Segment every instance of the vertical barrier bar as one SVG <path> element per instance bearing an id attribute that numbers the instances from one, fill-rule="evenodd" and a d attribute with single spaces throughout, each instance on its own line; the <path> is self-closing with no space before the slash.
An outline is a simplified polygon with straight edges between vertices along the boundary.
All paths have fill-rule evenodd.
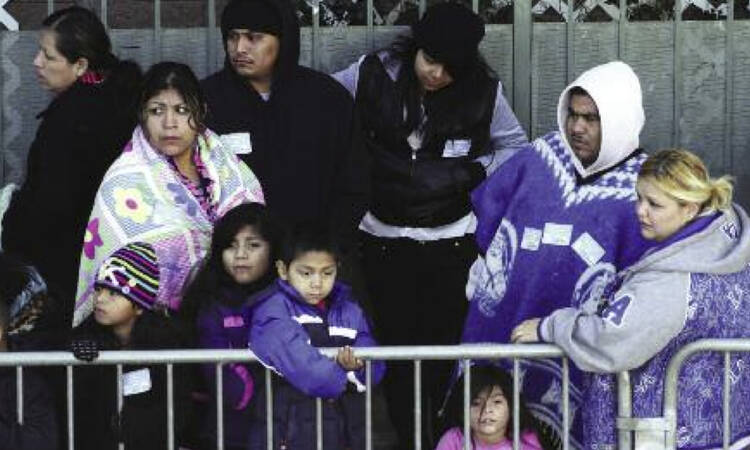
<path id="1" fill-rule="evenodd" d="M 520 450 L 520 441 L 519 437 L 520 433 L 520 425 L 519 421 L 520 409 L 519 403 L 520 403 L 519 363 L 518 359 L 514 357 L 513 362 L 513 434 L 513 450 Z"/>
<path id="2" fill-rule="evenodd" d="M 216 56 L 215 42 L 216 24 L 216 7 L 215 0 L 208 0 L 207 5 L 207 31 L 206 35 L 207 43 L 207 74 L 211 73 L 215 70 Z"/>
<path id="3" fill-rule="evenodd" d="M 531 111 L 531 59 L 532 37 L 532 21 L 531 2 L 527 0 L 514 0 L 513 5 L 514 10 L 513 17 L 513 94 L 509 100 L 517 118 L 530 136 L 532 131 L 531 126 L 532 122 Z"/>
<path id="4" fill-rule="evenodd" d="M 723 449 L 729 449 L 731 435 L 730 410 L 730 367 L 730 362 L 731 352 L 724 352 L 724 378 L 723 401 Z M 731 3 L 729 6 L 732 7 Z"/>
<path id="5" fill-rule="evenodd" d="M 100 19 L 104 25 L 105 29 L 109 29 L 108 24 L 108 0 L 101 0 L 100 3 Z"/>
<path id="6" fill-rule="evenodd" d="M 562 360 L 562 374 L 563 378 L 562 383 L 562 389 L 563 421 L 563 450 L 569 450 L 570 415 L 569 398 L 569 364 L 568 359 L 564 357 Z"/>
<path id="7" fill-rule="evenodd" d="M 48 15 L 52 14 L 54 11 L 54 0 L 47 0 L 47 11 Z"/>
<path id="8" fill-rule="evenodd" d="M 479 0 L 472 0 L 472 10 L 476 13 L 480 12 L 479 11 L 478 9 L 479 5 Z"/>
<path id="9" fill-rule="evenodd" d="M 682 68 L 682 57 L 680 51 L 680 44 L 682 37 L 681 15 L 682 7 L 682 0 L 675 0 L 674 20 L 673 29 L 674 38 L 673 61 L 674 70 L 673 87 L 673 127 L 672 147 L 680 147 L 680 126 L 681 108 L 680 101 L 682 90 L 683 79 Z"/>
<path id="10" fill-rule="evenodd" d="M 17 423 L 22 426 L 24 421 L 23 396 L 23 366 L 16 366 L 16 391 L 17 413 Z"/>
<path id="11" fill-rule="evenodd" d="M 724 172 L 729 173 L 734 172 L 732 145 L 733 123 L 733 115 L 734 81 L 733 77 L 734 35 L 735 24 L 734 17 L 734 0 L 727 0 L 727 17 L 725 29 L 725 109 L 724 161 Z"/>
<path id="12" fill-rule="evenodd" d="M 320 0 L 313 0 L 312 11 L 312 23 L 311 46 L 311 65 L 313 69 L 318 69 L 318 53 L 317 49 L 318 39 L 319 39 L 318 35 L 320 28 Z"/>
<path id="13" fill-rule="evenodd" d="M 162 61 L 162 34 L 161 11 L 161 0 L 154 0 L 154 39 L 155 55 L 156 61 Z"/>
<path id="14" fill-rule="evenodd" d="M 168 450 L 174 450 L 174 396 L 173 389 L 174 391 L 173 380 L 173 364 L 167 364 L 167 424 Z"/>
<path id="15" fill-rule="evenodd" d="M 116 382 L 117 396 L 116 402 L 118 417 L 118 426 L 122 424 L 122 420 L 121 416 L 123 407 L 123 368 L 122 364 L 116 364 Z M 124 450 L 124 442 L 120 441 L 118 444 L 118 450 Z"/>
<path id="16" fill-rule="evenodd" d="M 572 81 L 574 72 L 574 59 L 575 55 L 574 44 L 575 39 L 574 30 L 575 14 L 574 16 L 575 4 L 575 0 L 567 0 L 566 29 L 566 45 L 567 49 L 566 56 L 566 84 L 568 84 Z"/>
<path id="17" fill-rule="evenodd" d="M 419 3 L 418 12 L 420 20 L 424 14 L 426 10 L 426 0 L 420 0 Z"/>
<path id="18" fill-rule="evenodd" d="M 73 401 L 73 366 L 66 366 L 67 409 L 67 417 L 68 439 L 68 450 L 74 450 L 74 442 Z"/>
<path id="19" fill-rule="evenodd" d="M 217 439 L 217 450 L 224 450 L 223 409 L 223 367 L 222 363 L 218 363 L 215 365 L 216 381 L 216 403 Z"/>
<path id="20" fill-rule="evenodd" d="M 316 434 L 317 450 L 323 450 L 323 438 L 322 415 L 322 400 L 319 396 L 316 399 Z"/>
<path id="21" fill-rule="evenodd" d="M 464 415 L 463 432 L 463 450 L 471 450 L 472 444 L 470 424 L 471 380 L 471 367 L 470 360 L 466 359 L 463 362 L 464 381 L 463 404 Z"/>
<path id="22" fill-rule="evenodd" d="M 366 428 L 365 432 L 366 442 L 366 450 L 372 450 L 372 385 L 371 362 L 369 359 L 365 361 L 366 379 L 366 385 L 365 422 Z"/>
<path id="23" fill-rule="evenodd" d="M 415 446 L 415 450 L 421 450 L 421 437 L 422 433 L 421 426 L 421 360 L 414 360 L 414 408 L 415 432 L 414 430 Z"/>
<path id="24" fill-rule="evenodd" d="M 367 0 L 366 8 L 367 14 L 366 26 L 367 28 L 367 40 L 368 50 L 370 51 L 374 50 L 374 4 L 373 0 Z"/>
<path id="25" fill-rule="evenodd" d="M 619 11 L 618 34 L 618 60 L 622 60 L 624 56 L 625 52 L 626 34 L 626 26 L 628 25 L 627 14 L 627 0 L 619 0 Z"/>
<path id="26" fill-rule="evenodd" d="M 267 446 L 267 450 L 273 450 L 273 396 L 272 387 L 272 373 L 270 369 L 266 369 L 265 374 L 266 403 L 266 428 Z"/>
<path id="27" fill-rule="evenodd" d="M 632 418 L 632 394 L 630 382 L 629 372 L 624 371 L 617 374 L 618 391 L 618 398 L 617 402 L 618 408 L 618 418 Z M 632 434 L 630 430 L 627 429 L 623 430 L 618 430 L 618 448 L 623 449 L 628 449 L 632 448 Z"/>

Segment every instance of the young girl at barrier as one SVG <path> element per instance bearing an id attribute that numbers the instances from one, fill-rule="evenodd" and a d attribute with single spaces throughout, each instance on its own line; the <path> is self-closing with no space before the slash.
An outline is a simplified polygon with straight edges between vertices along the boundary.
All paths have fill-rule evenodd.
<path id="1" fill-rule="evenodd" d="M 484 365 L 472 368 L 470 380 L 470 415 L 469 420 L 471 432 L 470 441 L 472 450 L 509 450 L 513 448 L 513 380 L 506 372 L 496 366 Z M 464 426 L 463 380 L 453 390 L 448 404 L 446 422 L 449 428 L 442 436 L 435 450 L 462 450 L 464 442 L 463 430 Z M 527 409 L 521 397 L 519 407 L 519 448 L 523 450 L 538 450 L 542 448 L 536 430 L 536 422 Z"/>
<path id="2" fill-rule="evenodd" d="M 216 223 L 212 240 L 209 258 L 186 294 L 181 313 L 189 309 L 197 309 L 197 343 L 200 348 L 246 349 L 249 329 L 248 307 L 252 303 L 254 295 L 270 285 L 275 278 L 274 261 L 279 247 L 282 231 L 277 219 L 262 205 L 257 203 L 247 203 L 233 208 Z M 251 435 L 265 432 L 258 419 L 264 412 L 260 410 L 264 405 L 254 400 L 255 380 L 262 380 L 257 365 L 232 363 L 226 365 L 223 371 L 224 437 L 226 450 L 245 448 Z M 204 364 L 202 370 L 207 390 L 212 394 L 209 404 L 210 412 L 206 417 L 201 434 L 208 449 L 216 445 L 216 373 L 214 364 Z"/>
<path id="3" fill-rule="evenodd" d="M 93 314 L 73 331 L 71 350 L 78 359 L 89 361 L 98 358 L 98 350 L 157 350 L 183 347 L 182 334 L 164 307 L 155 301 L 160 287 L 160 265 L 153 247 L 144 243 L 131 243 L 119 249 L 102 262 L 96 276 Z M 153 366 L 139 365 L 123 366 L 121 375 L 122 407 L 118 413 L 117 394 L 118 384 L 114 365 L 75 368 L 74 372 L 74 409 L 75 413 L 74 440 L 76 449 L 115 450 L 121 441 L 127 449 L 163 449 L 167 447 L 167 390 L 166 369 L 164 365 Z M 182 367 L 174 367 L 174 389 L 175 435 L 177 444 L 184 426 L 189 395 L 189 373 Z"/>

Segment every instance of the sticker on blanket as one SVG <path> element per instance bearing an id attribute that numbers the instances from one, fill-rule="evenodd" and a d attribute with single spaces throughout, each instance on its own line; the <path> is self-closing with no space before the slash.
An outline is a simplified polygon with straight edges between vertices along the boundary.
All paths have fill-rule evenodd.
<path id="1" fill-rule="evenodd" d="M 542 230 L 530 227 L 526 227 L 525 226 L 521 244 L 521 248 L 525 250 L 534 251 L 538 250 L 541 242 L 542 236 Z"/>
<path id="2" fill-rule="evenodd" d="M 223 145 L 235 154 L 250 154 L 252 151 L 252 145 L 249 133 L 245 132 L 246 133 L 232 133 L 221 135 L 219 136 Z"/>
<path id="3" fill-rule="evenodd" d="M 454 158 L 466 156 L 468 154 L 471 147 L 471 140 L 465 139 L 456 139 L 454 140 L 447 140 L 444 146 L 442 156 L 445 158 Z"/>
<path id="4" fill-rule="evenodd" d="M 122 377 L 123 395 L 126 396 L 140 394 L 151 390 L 152 384 L 149 369 L 145 368 L 137 370 L 123 373 Z"/>
<path id="5" fill-rule="evenodd" d="M 549 222 L 545 224 L 542 242 L 544 244 L 562 246 L 566 246 L 570 245 L 571 238 L 572 234 L 573 226 L 569 224 L 558 224 Z"/>
<path id="6" fill-rule="evenodd" d="M 599 262 L 606 252 L 604 248 L 590 235 L 587 233 L 583 233 L 571 246 L 576 253 L 585 261 L 588 266 L 591 266 Z"/>

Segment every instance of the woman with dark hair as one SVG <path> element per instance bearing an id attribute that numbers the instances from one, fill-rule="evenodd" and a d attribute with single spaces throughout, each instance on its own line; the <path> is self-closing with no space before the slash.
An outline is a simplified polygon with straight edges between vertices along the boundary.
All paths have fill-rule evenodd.
<path id="1" fill-rule="evenodd" d="M 2 248 L 37 268 L 48 284 L 50 293 L 63 304 L 61 322 L 69 325 L 75 291 L 76 272 L 86 220 L 103 174 L 122 149 L 135 126 L 134 103 L 140 78 L 140 69 L 133 62 L 121 62 L 111 52 L 111 44 L 104 27 L 95 14 L 85 8 L 73 7 L 57 11 L 45 19 L 39 37 L 39 50 L 34 59 L 37 78 L 41 86 L 55 95 L 46 110 L 40 113 L 41 122 L 28 154 L 26 180 L 15 194 L 3 219 Z"/>
<path id="2" fill-rule="evenodd" d="M 363 240 L 365 276 L 374 308 L 373 315 L 382 344 L 389 345 L 452 344 L 458 343 L 467 307 L 464 290 L 469 267 L 477 254 L 472 235 L 477 224 L 470 207 L 469 192 L 519 147 L 527 143 L 525 134 L 503 96 L 502 85 L 481 56 L 478 47 L 484 33 L 484 24 L 475 13 L 458 3 L 446 2 L 431 7 L 420 21 L 412 27 L 412 36 L 399 38 L 391 47 L 363 57 L 349 68 L 334 75 L 353 95 L 372 160 L 372 198 L 370 209 L 359 226 Z M 402 448 L 413 449 L 412 377 L 409 364 L 391 362 L 385 386 L 391 417 L 398 430 Z M 425 371 L 423 417 L 432 418 L 440 403 L 450 374 L 450 363 L 439 363 Z M 432 428 L 428 422 L 424 428 L 429 436 Z"/>
<path id="3" fill-rule="evenodd" d="M 95 275 L 96 268 L 109 253 L 129 242 L 142 241 L 152 244 L 162 264 L 160 275 L 161 286 L 156 301 L 168 309 L 177 310 L 181 301 L 184 287 L 191 272 L 203 258 L 208 250 L 214 222 L 234 206 L 248 201 L 263 202 L 261 187 L 252 172 L 222 145 L 218 137 L 204 126 L 206 107 L 197 79 L 187 65 L 171 62 L 155 64 L 146 74 L 138 105 L 140 123 L 122 154 L 112 165 L 103 178 L 85 233 L 73 322 L 76 326 L 92 312 Z"/>

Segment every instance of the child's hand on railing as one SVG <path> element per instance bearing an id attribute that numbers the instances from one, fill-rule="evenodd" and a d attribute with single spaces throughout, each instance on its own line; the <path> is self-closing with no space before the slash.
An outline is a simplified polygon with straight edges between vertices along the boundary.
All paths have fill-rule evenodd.
<path id="1" fill-rule="evenodd" d="M 523 321 L 515 327 L 511 333 L 511 341 L 514 343 L 530 343 L 539 342 L 540 340 L 538 333 L 538 329 L 541 319 L 542 318 L 534 318 Z"/>
<path id="2" fill-rule="evenodd" d="M 357 370 L 363 367 L 365 365 L 361 359 L 355 357 L 352 349 L 349 345 L 344 347 L 339 349 L 338 354 L 337 352 L 336 360 L 341 367 L 348 371 Z"/>

